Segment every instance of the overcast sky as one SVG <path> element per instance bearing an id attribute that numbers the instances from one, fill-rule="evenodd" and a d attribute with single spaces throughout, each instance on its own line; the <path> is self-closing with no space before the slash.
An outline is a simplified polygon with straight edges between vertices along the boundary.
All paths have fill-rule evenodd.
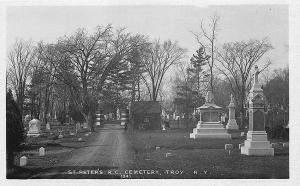
<path id="1" fill-rule="evenodd" d="M 243 6 L 211 6 L 207 7 L 185 6 L 108 6 L 46 7 L 40 7 L 36 6 L 28 7 L 11 7 L 7 9 L 7 43 L 9 48 L 12 45 L 17 37 L 25 39 L 31 39 L 36 42 L 42 40 L 46 42 L 55 42 L 58 37 L 74 33 L 77 28 L 84 27 L 90 31 L 94 31 L 97 25 L 106 25 L 110 23 L 115 27 L 126 27 L 129 32 L 148 35 L 150 38 L 164 40 L 169 39 L 178 41 L 180 46 L 188 49 L 188 60 L 198 47 L 199 47 L 190 31 L 200 31 L 200 21 L 203 19 L 206 23 L 215 13 L 220 16 L 218 38 L 218 46 L 226 42 L 254 39 L 261 39 L 268 36 L 274 48 L 274 49 L 265 56 L 270 58 L 273 63 L 273 68 L 282 67 L 288 65 L 288 5 L 245 5 Z"/>

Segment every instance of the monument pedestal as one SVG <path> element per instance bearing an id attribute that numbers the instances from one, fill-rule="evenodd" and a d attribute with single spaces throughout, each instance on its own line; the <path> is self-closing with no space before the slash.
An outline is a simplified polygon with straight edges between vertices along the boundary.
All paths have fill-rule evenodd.
<path id="1" fill-rule="evenodd" d="M 240 137 L 240 133 L 241 134 L 239 130 L 239 128 L 237 124 L 235 119 L 229 119 L 227 125 L 226 124 L 227 134 L 228 132 L 231 136 L 231 138 L 236 138 Z"/>
<path id="2" fill-rule="evenodd" d="M 267 133 L 264 131 L 248 131 L 247 136 L 247 140 L 244 141 L 244 146 L 241 147 L 241 154 L 243 154 L 253 156 L 274 156 L 274 150 L 271 146 L 270 142 L 267 139 Z"/>
<path id="3" fill-rule="evenodd" d="M 195 138 L 193 139 L 200 138 L 212 138 L 227 139 L 231 139 L 231 135 L 226 132 L 226 130 L 220 122 L 200 122 L 200 120 L 196 128 L 193 129 L 193 133 L 190 133 L 190 138 Z"/>
<path id="4" fill-rule="evenodd" d="M 261 86 L 258 82 L 258 74 L 260 73 L 257 66 L 255 66 L 255 70 L 256 70 L 254 78 L 254 83 L 250 91 L 248 99 L 249 99 L 249 110 L 248 108 L 249 116 L 249 130 L 247 134 L 247 138 L 244 142 L 244 146 L 241 147 L 241 154 L 243 154 L 251 156 L 274 156 L 274 150 L 271 146 L 269 141 L 267 139 L 267 134 L 265 130 L 265 126 L 264 107 L 265 103 L 263 91 L 261 88 Z"/>
<path id="5" fill-rule="evenodd" d="M 239 128 L 237 124 L 235 119 L 229 119 L 228 122 L 227 126 L 226 124 L 226 129 L 231 130 L 239 130 Z"/>
<path id="6" fill-rule="evenodd" d="M 30 137 L 36 137 L 40 136 L 40 133 L 34 132 L 36 133 L 30 132 L 28 132 L 27 135 L 28 137 L 32 136 Z"/>
<path id="7" fill-rule="evenodd" d="M 226 126 L 226 129 L 231 130 L 238 130 L 239 128 L 236 121 L 235 116 L 235 107 L 233 95 L 231 93 L 231 98 L 229 106 L 228 104 L 229 114 L 229 118 L 228 122 Z"/>

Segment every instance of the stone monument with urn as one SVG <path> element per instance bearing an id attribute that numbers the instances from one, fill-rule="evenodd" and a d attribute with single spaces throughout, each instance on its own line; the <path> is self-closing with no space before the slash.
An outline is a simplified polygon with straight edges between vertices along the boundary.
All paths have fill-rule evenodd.
<path id="1" fill-rule="evenodd" d="M 244 146 L 241 147 L 241 154 L 243 154 L 251 156 L 274 156 L 274 149 L 272 148 L 270 143 L 267 138 L 267 134 L 265 130 L 264 115 L 264 104 L 265 104 L 263 91 L 258 81 L 258 77 L 259 71 L 257 66 L 255 66 L 254 82 L 249 94 L 248 98 L 249 102 L 249 129 L 247 134 L 247 138 L 244 143 Z"/>
<path id="2" fill-rule="evenodd" d="M 214 103 L 214 97 L 211 91 L 208 91 L 206 96 L 205 103 L 205 104 L 198 108 L 200 115 L 200 119 L 198 123 L 196 128 L 193 129 L 193 133 L 190 134 L 190 138 L 213 138 L 230 139 L 231 135 L 227 133 L 226 129 L 224 127 L 219 118 L 219 116 L 222 112 L 222 107 L 218 106 Z"/>

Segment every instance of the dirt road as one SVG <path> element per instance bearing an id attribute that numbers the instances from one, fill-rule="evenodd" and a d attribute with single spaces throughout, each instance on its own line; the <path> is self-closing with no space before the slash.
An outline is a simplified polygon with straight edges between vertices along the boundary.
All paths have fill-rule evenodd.
<path id="1" fill-rule="evenodd" d="M 85 147 L 74 150 L 71 157 L 62 163 L 48 170 L 42 171 L 44 172 L 40 174 L 33 177 L 35 178 L 103 178 L 119 178 L 124 170 L 130 168 L 134 163 L 134 152 L 130 148 L 126 135 L 126 131 L 118 124 L 106 124 L 100 128 L 96 130 L 90 144 Z"/>

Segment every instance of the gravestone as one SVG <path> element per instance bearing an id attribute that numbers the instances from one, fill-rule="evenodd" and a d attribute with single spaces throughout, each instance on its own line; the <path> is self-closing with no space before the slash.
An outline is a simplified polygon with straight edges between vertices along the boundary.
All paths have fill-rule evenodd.
<path id="1" fill-rule="evenodd" d="M 45 148 L 43 147 L 42 146 L 39 150 L 39 156 L 45 156 Z"/>
<path id="2" fill-rule="evenodd" d="M 50 123 L 47 123 L 46 126 L 46 130 L 50 130 L 51 128 L 50 127 Z"/>
<path id="3" fill-rule="evenodd" d="M 283 143 L 283 148 L 289 148 L 289 143 Z"/>
<path id="4" fill-rule="evenodd" d="M 31 115 L 30 117 L 30 115 L 26 115 L 24 118 L 24 121 L 26 130 L 29 129 L 29 124 Z"/>
<path id="5" fill-rule="evenodd" d="M 193 133 L 190 133 L 190 138 L 216 138 L 227 139 L 231 139 L 231 135 L 227 133 L 226 129 L 224 127 L 219 118 L 219 116 L 222 112 L 222 107 L 217 106 L 214 102 L 214 97 L 211 91 L 208 91 L 206 96 L 205 103 L 205 104 L 198 108 L 200 115 L 200 119 L 198 123 L 196 128 L 193 129 Z"/>
<path id="6" fill-rule="evenodd" d="M 244 146 L 241 147 L 241 154 L 243 154 L 251 156 L 274 156 L 274 148 L 272 148 L 270 143 L 267 138 L 267 134 L 265 130 L 264 121 L 264 96 L 263 91 L 261 88 L 261 86 L 258 81 L 258 75 L 259 73 L 257 65 L 255 68 L 254 82 L 249 94 L 248 101 L 249 99 L 249 129 L 247 134 L 247 138 L 244 143 Z"/>
<path id="7" fill-rule="evenodd" d="M 20 159 L 20 166 L 26 166 L 27 164 L 27 157 L 26 156 L 22 156 Z"/>
<path id="8" fill-rule="evenodd" d="M 121 117 L 120 112 L 119 108 L 117 108 L 117 109 L 117 120 L 120 120 L 120 115 Z"/>
<path id="9" fill-rule="evenodd" d="M 231 97 L 230 104 L 228 105 L 229 113 L 229 119 L 227 124 L 226 127 L 227 130 L 238 130 L 239 128 L 236 121 L 235 116 L 235 108 L 233 96 L 232 94 Z"/>
<path id="10" fill-rule="evenodd" d="M 233 144 L 225 144 L 225 150 L 229 150 L 233 149 Z"/>
<path id="11" fill-rule="evenodd" d="M 35 118 L 33 119 L 29 122 L 29 129 L 27 135 L 28 136 L 32 136 L 36 137 L 40 135 L 41 120 L 40 122 L 39 120 Z"/>
<path id="12" fill-rule="evenodd" d="M 61 134 L 59 134 L 58 138 L 61 139 L 63 138 L 63 135 Z"/>
<path id="13" fill-rule="evenodd" d="M 76 135 L 80 129 L 80 123 L 76 123 L 75 130 Z"/>

